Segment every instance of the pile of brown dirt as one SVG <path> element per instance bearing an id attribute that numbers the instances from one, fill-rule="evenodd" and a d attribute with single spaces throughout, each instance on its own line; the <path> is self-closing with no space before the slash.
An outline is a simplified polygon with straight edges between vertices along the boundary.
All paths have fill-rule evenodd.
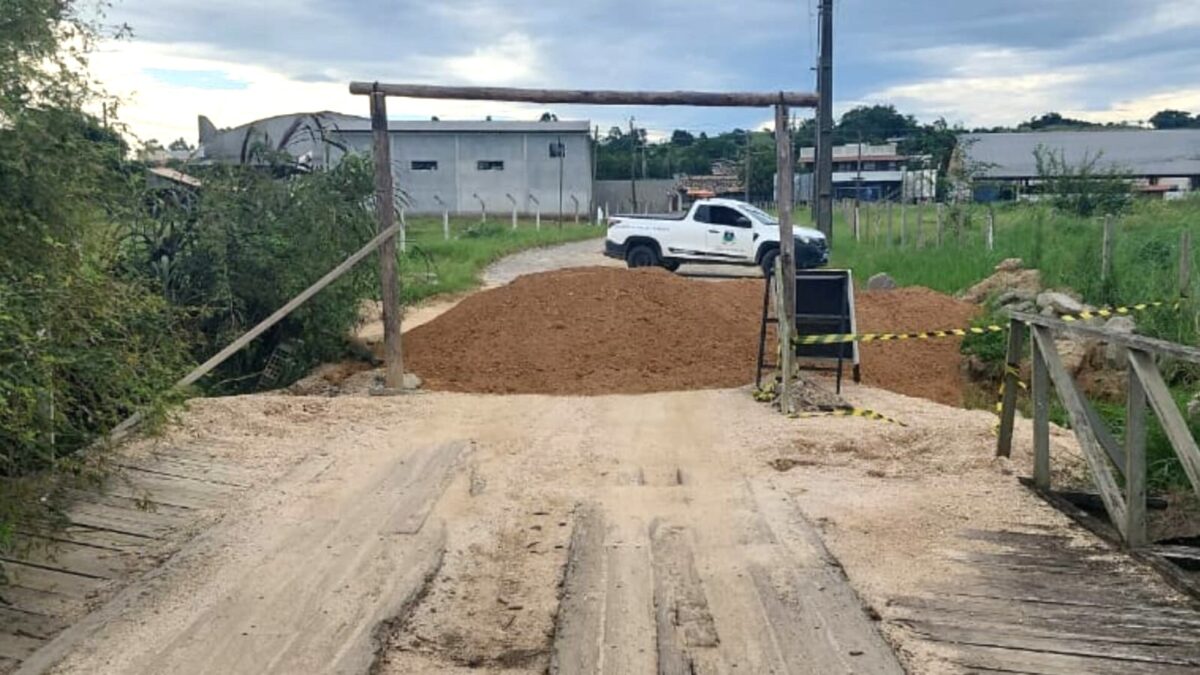
<path id="1" fill-rule="evenodd" d="M 427 388 L 463 392 L 591 395 L 737 387 L 751 383 L 754 376 L 762 295 L 762 280 L 705 281 L 688 279 L 657 269 L 578 268 L 523 276 L 508 285 L 469 296 L 445 314 L 404 334 L 406 366 L 423 378 Z M 963 402 L 958 339 L 863 344 L 863 376 L 868 384 L 953 405 Z M 921 287 L 860 293 L 856 299 L 860 332 L 896 332 L 967 326 L 977 307 Z"/>
<path id="2" fill-rule="evenodd" d="M 761 302 L 761 282 L 753 280 L 714 283 L 685 279 L 660 269 L 625 270 L 593 267 L 571 269 L 523 276 L 504 286 L 474 294 L 440 317 L 404 335 L 405 363 L 433 389 L 493 393 L 580 394 L 635 393 L 742 386 L 753 380 Z"/>
<path id="3" fill-rule="evenodd" d="M 861 343 L 863 383 L 897 392 L 955 406 L 963 405 L 964 380 L 961 370 L 960 338 L 935 339 Z M 979 309 L 976 305 L 921 287 L 908 287 L 891 290 L 862 292 L 856 295 L 857 328 L 861 332 L 914 332 L 968 327 Z"/>

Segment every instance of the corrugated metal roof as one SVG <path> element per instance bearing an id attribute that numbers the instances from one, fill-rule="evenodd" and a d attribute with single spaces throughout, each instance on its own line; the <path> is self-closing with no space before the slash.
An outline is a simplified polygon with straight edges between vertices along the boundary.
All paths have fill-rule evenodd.
<path id="1" fill-rule="evenodd" d="M 1105 169 L 1112 167 L 1127 175 L 1144 176 L 1183 176 L 1200 175 L 1200 130 L 1123 130 L 964 134 L 959 137 L 959 147 L 964 149 L 966 162 L 983 167 L 980 176 L 986 178 L 1024 178 L 1038 176 L 1034 152 L 1040 146 L 1062 153 L 1067 163 L 1078 166 L 1086 157 L 1094 158 L 1100 154 L 1099 166 Z"/>

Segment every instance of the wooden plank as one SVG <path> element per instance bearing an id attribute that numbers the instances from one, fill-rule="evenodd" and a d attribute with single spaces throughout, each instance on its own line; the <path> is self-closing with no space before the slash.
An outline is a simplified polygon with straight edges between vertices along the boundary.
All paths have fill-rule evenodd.
<path id="1" fill-rule="evenodd" d="M 403 463 L 398 464 L 392 477 L 383 484 L 379 497 L 395 504 L 395 515 L 385 527 L 385 531 L 400 534 L 416 534 L 422 529 L 437 500 L 446 489 L 461 457 L 468 447 L 465 441 L 455 441 L 449 443 L 419 448 Z"/>
<path id="2" fill-rule="evenodd" d="M 603 549 L 605 529 L 604 515 L 597 505 L 589 503 L 578 506 L 575 513 L 565 572 L 562 597 L 558 609 L 550 667 L 551 675 L 585 675 L 598 672 L 602 661 L 597 638 L 603 631 L 603 600 L 605 589 L 604 576 L 605 558 Z"/>
<path id="3" fill-rule="evenodd" d="M 117 466 L 132 474 L 145 473 L 165 478 L 191 481 L 201 483 L 210 483 L 234 488 L 247 489 L 253 485 L 253 481 L 249 479 L 249 474 L 245 472 L 231 472 L 220 466 L 205 466 L 195 463 L 184 463 L 165 456 L 143 459 L 122 459 L 115 462 Z"/>
<path id="4" fill-rule="evenodd" d="M 1195 675 L 1195 669 L 1187 666 L 1137 663 L 1113 659 L 1106 659 L 1025 649 L 977 645 L 973 645 L 968 649 L 963 649 L 954 662 L 965 672 L 1025 673 L 1039 675 L 1087 674 L 1092 675 L 1137 675 L 1144 673 L 1159 675 Z"/>
<path id="5" fill-rule="evenodd" d="M 58 594 L 77 600 L 83 600 L 91 597 L 108 583 L 106 579 L 72 573 L 55 569 L 50 569 L 15 560 L 5 560 L 6 571 L 12 586 Z M 37 607 L 21 607 L 30 611 L 38 611 Z"/>
<path id="6" fill-rule="evenodd" d="M 1049 378 L 1046 361 L 1043 355 L 1041 345 L 1034 341 L 1033 345 L 1032 376 L 1034 468 L 1033 472 L 1035 484 L 1042 489 L 1049 489 L 1051 485 L 1049 434 Z"/>
<path id="7" fill-rule="evenodd" d="M 1106 423 L 1085 396 L 1080 398 L 1094 433 L 1098 442 L 1108 456 L 1114 468 L 1123 476 L 1126 462 L 1126 454 L 1121 443 L 1118 442 L 1109 430 Z"/>
<path id="8" fill-rule="evenodd" d="M 72 618 L 77 617 L 85 610 L 86 604 L 81 598 L 56 592 L 11 585 L 0 586 L 0 604 L 7 606 L 11 609 L 57 617 Z"/>
<path id="9" fill-rule="evenodd" d="M 68 520 L 74 524 L 155 539 L 160 539 L 182 525 L 183 521 L 165 518 L 159 514 L 145 511 L 141 512 L 94 503 L 75 503 L 68 512 Z"/>
<path id="10" fill-rule="evenodd" d="M 147 499 L 165 504 L 170 504 L 194 510 L 228 506 L 232 497 L 242 491 L 240 488 L 214 483 L 208 483 L 164 476 L 141 472 L 127 472 L 113 478 L 111 482 L 113 491 L 120 489 L 126 494 L 134 495 L 136 499 Z"/>
<path id="11" fill-rule="evenodd" d="M 571 90 L 493 87 L 443 86 L 416 84 L 398 84 L 356 81 L 350 84 L 349 91 L 355 95 L 370 95 L 378 93 L 388 96 L 429 99 L 500 101 L 553 104 L 618 105 L 725 107 L 769 107 L 780 104 L 808 108 L 816 107 L 818 100 L 817 94 L 798 92 L 729 92 L 661 91 Z"/>
<path id="12" fill-rule="evenodd" d="M 650 673 L 655 671 L 655 622 L 649 539 L 644 525 L 639 518 L 619 525 L 613 523 L 607 528 L 603 604 L 603 639 L 599 650 L 603 655 L 601 672 L 605 675 L 624 675 L 628 673 Z"/>
<path id="13" fill-rule="evenodd" d="M 1158 370 L 1151 355 L 1141 350 L 1131 349 L 1129 353 L 1130 363 L 1162 427 L 1176 452 L 1196 494 L 1200 497 L 1200 450 Z"/>
<path id="14" fill-rule="evenodd" d="M 1042 325 L 1035 325 L 1031 332 L 1040 349 L 1048 373 L 1071 420 L 1072 426 L 1095 483 L 1112 521 L 1123 532 L 1126 521 L 1124 501 L 1107 462 L 1107 456 L 1097 440 L 1081 401 L 1082 397 L 1070 376 L 1066 371 L 1057 352 L 1050 329 Z"/>
<path id="15" fill-rule="evenodd" d="M 130 558 L 120 552 L 72 543 L 51 541 L 40 538 L 19 536 L 14 540 L 18 550 L 27 552 L 18 559 L 22 562 L 63 570 L 73 573 L 108 579 L 120 577 L 127 570 Z M 5 556 L 0 556 L 0 559 L 9 560 Z M 26 544 L 31 548 L 25 549 Z"/>
<path id="16" fill-rule="evenodd" d="M 1013 428 L 1015 419 L 1017 394 L 1019 379 L 1017 375 L 1023 351 L 1026 331 L 1024 324 L 1014 321 L 1010 323 L 1010 330 L 1006 363 L 1006 371 L 1003 378 L 1004 388 L 1001 409 L 1001 416 L 998 439 L 997 456 L 1006 457 L 1011 457 Z"/>
<path id="17" fill-rule="evenodd" d="M 1169 356 L 1190 362 L 1200 364 L 1200 348 L 1193 347 L 1133 334 L 1119 333 L 1077 322 L 1067 322 L 1039 315 L 1019 312 L 1009 312 L 1012 319 L 1031 325 L 1052 329 L 1057 333 L 1069 333 L 1132 349 Z"/>
<path id="18" fill-rule="evenodd" d="M 654 574 L 654 601 L 659 675 L 693 675 L 698 672 L 724 672 L 717 649 L 720 641 L 699 576 L 695 568 L 694 557 L 686 529 L 655 521 L 650 528 L 652 565 Z"/>
<path id="19" fill-rule="evenodd" d="M 1126 488 L 1126 515 L 1125 540 L 1132 547 L 1144 546 L 1147 540 L 1146 522 L 1146 394 L 1135 372 L 1131 367 L 1128 377 L 1128 392 L 1125 435 L 1125 462 L 1124 469 Z"/>
<path id="20" fill-rule="evenodd" d="M 16 609 L 0 604 L 0 632 L 24 635 L 38 639 L 45 640 L 49 639 L 68 626 L 68 622 L 59 617 Z"/>
<path id="21" fill-rule="evenodd" d="M 19 634 L 0 631 L 0 658 L 11 659 L 19 662 L 26 659 L 45 644 L 45 639 Z"/>

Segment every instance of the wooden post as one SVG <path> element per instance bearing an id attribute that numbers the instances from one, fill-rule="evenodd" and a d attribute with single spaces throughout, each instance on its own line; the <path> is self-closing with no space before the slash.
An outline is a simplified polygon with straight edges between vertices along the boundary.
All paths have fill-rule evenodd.
<path id="1" fill-rule="evenodd" d="M 893 242 L 894 203 L 889 200 L 887 210 L 887 223 L 886 246 L 891 247 Z"/>
<path id="2" fill-rule="evenodd" d="M 998 437 L 997 456 L 1010 457 L 1016 408 L 1017 391 L 1019 386 L 1018 373 L 1023 350 L 1026 329 L 1024 323 L 1015 320 L 1011 322 L 1005 372 L 1003 378 L 1003 394 L 1000 413 L 1001 417 Z"/>
<path id="3" fill-rule="evenodd" d="M 1111 273 L 1113 250 L 1115 239 L 1114 222 L 1113 217 L 1110 215 L 1105 217 L 1103 225 L 1102 246 L 1101 275 L 1101 280 L 1109 280 Z"/>
<path id="4" fill-rule="evenodd" d="M 784 306 L 784 314 L 779 317 L 781 339 L 788 339 L 783 345 L 781 392 L 782 409 L 785 414 L 791 414 L 791 371 L 793 348 L 789 340 L 795 328 L 796 313 L 795 294 L 795 245 L 792 221 L 793 183 L 792 143 L 787 105 L 779 104 L 775 106 L 775 132 L 777 155 L 778 195 L 779 205 L 778 209 L 780 252 L 776 265 L 782 272 L 781 296 Z"/>
<path id="5" fill-rule="evenodd" d="M 401 341 L 400 284 L 397 272 L 395 236 L 385 239 L 379 248 L 380 265 L 381 296 L 384 330 L 384 353 L 385 369 L 384 386 L 388 389 L 400 389 L 403 385 L 403 366 Z M 370 103 L 374 148 L 375 206 L 379 232 L 390 231 L 395 224 L 394 186 L 391 164 L 390 141 L 386 110 L 386 96 L 377 91 L 370 95 Z"/>
<path id="6" fill-rule="evenodd" d="M 1191 261 L 1191 235 L 1189 230 L 1185 229 L 1181 232 L 1179 267 L 1179 298 L 1187 298 L 1191 295 L 1190 291 L 1191 283 L 1190 279 Z"/>
<path id="7" fill-rule="evenodd" d="M 938 248 L 942 247 L 943 243 L 944 227 L 944 203 L 938 202 L 936 206 L 936 243 Z"/>
<path id="8" fill-rule="evenodd" d="M 1131 548 L 1146 545 L 1146 408 L 1147 402 L 1145 390 L 1131 366 L 1128 378 L 1128 394 L 1126 423 L 1125 452 L 1126 464 L 1124 468 L 1126 487 L 1126 541 Z"/>
<path id="9" fill-rule="evenodd" d="M 987 220 L 986 247 L 988 251 L 994 251 L 995 221 L 994 207 L 990 204 L 988 205 Z"/>
<path id="10" fill-rule="evenodd" d="M 1038 488 L 1048 490 L 1051 486 L 1049 440 L 1049 391 L 1050 385 L 1046 361 L 1043 352 L 1044 346 L 1036 340 L 1032 340 L 1033 361 L 1032 384 L 1033 415 L 1034 467 L 1034 481 Z"/>
<path id="11" fill-rule="evenodd" d="M 916 222 L 916 245 L 918 249 L 923 249 L 925 245 L 924 224 L 924 202 L 918 202 L 916 206 L 917 211 Z"/>

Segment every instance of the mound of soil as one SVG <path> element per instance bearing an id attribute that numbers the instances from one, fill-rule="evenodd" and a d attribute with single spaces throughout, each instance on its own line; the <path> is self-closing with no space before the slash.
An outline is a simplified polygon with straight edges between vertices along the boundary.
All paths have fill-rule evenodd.
<path id="1" fill-rule="evenodd" d="M 864 383 L 881 388 L 954 406 L 963 405 L 964 379 L 961 369 L 960 338 L 861 343 L 860 350 Z M 856 294 L 857 323 L 859 332 L 914 332 L 968 327 L 979 309 L 976 305 L 921 287 L 907 287 L 884 291 L 867 291 Z"/>
<path id="2" fill-rule="evenodd" d="M 692 389 L 736 387 L 752 381 L 757 348 L 758 316 L 761 304 L 761 282 L 747 279 L 716 283 L 688 280 L 660 269 L 575 268 L 520 277 L 508 285 L 474 294 L 432 322 L 416 328 L 404 335 L 406 366 L 422 377 L 428 388 L 468 392 L 574 394 L 640 393 Z"/>
<path id="3" fill-rule="evenodd" d="M 469 392 L 591 395 L 737 387 L 753 382 L 762 296 L 761 279 L 710 281 L 687 279 L 659 269 L 628 270 L 596 267 L 571 269 L 523 276 L 508 285 L 471 295 L 443 315 L 404 334 L 406 366 L 421 376 L 430 389 Z M 863 344 L 863 380 L 868 384 L 952 405 L 961 405 L 963 392 L 958 339 Z M 966 326 L 977 307 L 921 287 L 858 293 L 856 300 L 860 332 L 897 332 Z"/>

